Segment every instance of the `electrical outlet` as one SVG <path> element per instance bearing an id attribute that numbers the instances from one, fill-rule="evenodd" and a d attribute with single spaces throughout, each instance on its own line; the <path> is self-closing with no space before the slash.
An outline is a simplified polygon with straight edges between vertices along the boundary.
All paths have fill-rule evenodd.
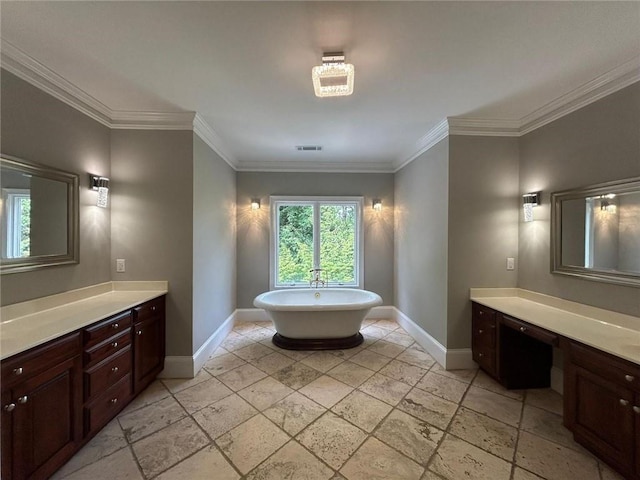
<path id="1" fill-rule="evenodd" d="M 116 259 L 116 271 L 120 273 L 121 273 L 126 271 L 125 263 L 125 259 Z"/>
<path id="2" fill-rule="evenodd" d="M 509 270 L 515 270 L 515 259 L 512 257 L 507 257 L 506 262 L 506 269 Z"/>

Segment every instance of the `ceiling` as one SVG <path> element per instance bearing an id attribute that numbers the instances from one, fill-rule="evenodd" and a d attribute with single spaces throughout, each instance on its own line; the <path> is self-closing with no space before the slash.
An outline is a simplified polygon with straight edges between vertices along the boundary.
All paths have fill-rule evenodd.
<path id="1" fill-rule="evenodd" d="M 19 52 L 22 59 L 60 76 L 95 103 L 123 116 L 151 112 L 197 112 L 224 158 L 238 169 L 313 169 L 314 164 L 328 170 L 388 171 L 414 157 L 430 132 L 449 116 L 516 126 L 541 108 L 622 65 L 640 65 L 640 2 L 399 2 L 244 2 L 152 2 L 22 2 L 1 2 L 2 52 Z M 310 71 L 325 51 L 344 51 L 348 62 L 355 64 L 355 87 L 353 96 L 324 99 L 314 97 Z M 295 145 L 322 145 L 322 152 L 297 152 Z"/>

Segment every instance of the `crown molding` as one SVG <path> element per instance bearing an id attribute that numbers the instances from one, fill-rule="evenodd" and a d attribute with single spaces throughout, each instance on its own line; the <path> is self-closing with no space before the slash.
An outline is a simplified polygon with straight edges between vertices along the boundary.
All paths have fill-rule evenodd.
<path id="1" fill-rule="evenodd" d="M 508 136 L 506 137 L 520 136 L 520 120 L 498 119 L 487 119 L 464 117 L 447 117 L 450 135 L 494 136 Z"/>
<path id="2" fill-rule="evenodd" d="M 243 172 L 297 172 L 320 173 L 393 173 L 394 171 L 391 165 L 387 163 L 377 162 L 340 162 L 318 161 L 295 161 L 253 162 L 249 161 L 247 162 L 239 162 L 235 170 Z"/>
<path id="3" fill-rule="evenodd" d="M 235 170 L 238 170 L 238 164 L 234 157 L 222 147 L 223 142 L 210 125 L 200 114 L 196 113 L 192 123 L 194 133 L 196 134 L 211 148 L 231 167 Z"/>
<path id="4" fill-rule="evenodd" d="M 194 122 L 195 112 L 141 112 L 119 111 L 112 111 L 110 119 L 110 128 L 115 129 L 181 130 L 193 130 L 194 126 Z"/>
<path id="5" fill-rule="evenodd" d="M 392 163 L 394 173 L 403 168 L 411 162 L 434 146 L 449 135 L 449 127 L 448 120 L 446 117 L 437 124 L 415 143 L 415 149 L 413 150 L 400 160 Z"/>

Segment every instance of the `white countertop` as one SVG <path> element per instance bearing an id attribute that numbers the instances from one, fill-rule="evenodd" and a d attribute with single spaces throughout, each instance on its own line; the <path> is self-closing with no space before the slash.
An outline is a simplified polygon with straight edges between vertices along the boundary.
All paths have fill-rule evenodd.
<path id="1" fill-rule="evenodd" d="M 640 365 L 640 318 L 596 308 L 520 289 L 486 289 L 471 289 L 470 296 L 471 300 L 516 318 L 622 358 Z"/>
<path id="2" fill-rule="evenodd" d="M 4 359 L 61 336 L 79 329 L 167 293 L 169 284 L 163 280 L 158 282 L 111 282 L 8 306 L 0 308 L 0 359 Z"/>

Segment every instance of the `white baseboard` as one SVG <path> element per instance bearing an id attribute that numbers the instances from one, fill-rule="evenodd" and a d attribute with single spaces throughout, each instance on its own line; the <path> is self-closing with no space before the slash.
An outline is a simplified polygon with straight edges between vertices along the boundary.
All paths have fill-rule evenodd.
<path id="1" fill-rule="evenodd" d="M 159 375 L 160 378 L 192 378 L 199 372 L 215 349 L 219 346 L 233 328 L 234 323 L 237 310 L 236 309 L 204 343 L 196 352 L 193 356 L 171 356 L 165 357 L 165 368 Z"/>
<path id="2" fill-rule="evenodd" d="M 550 388 L 555 391 L 561 395 L 563 395 L 563 370 L 556 366 L 552 366 L 550 373 Z"/>

